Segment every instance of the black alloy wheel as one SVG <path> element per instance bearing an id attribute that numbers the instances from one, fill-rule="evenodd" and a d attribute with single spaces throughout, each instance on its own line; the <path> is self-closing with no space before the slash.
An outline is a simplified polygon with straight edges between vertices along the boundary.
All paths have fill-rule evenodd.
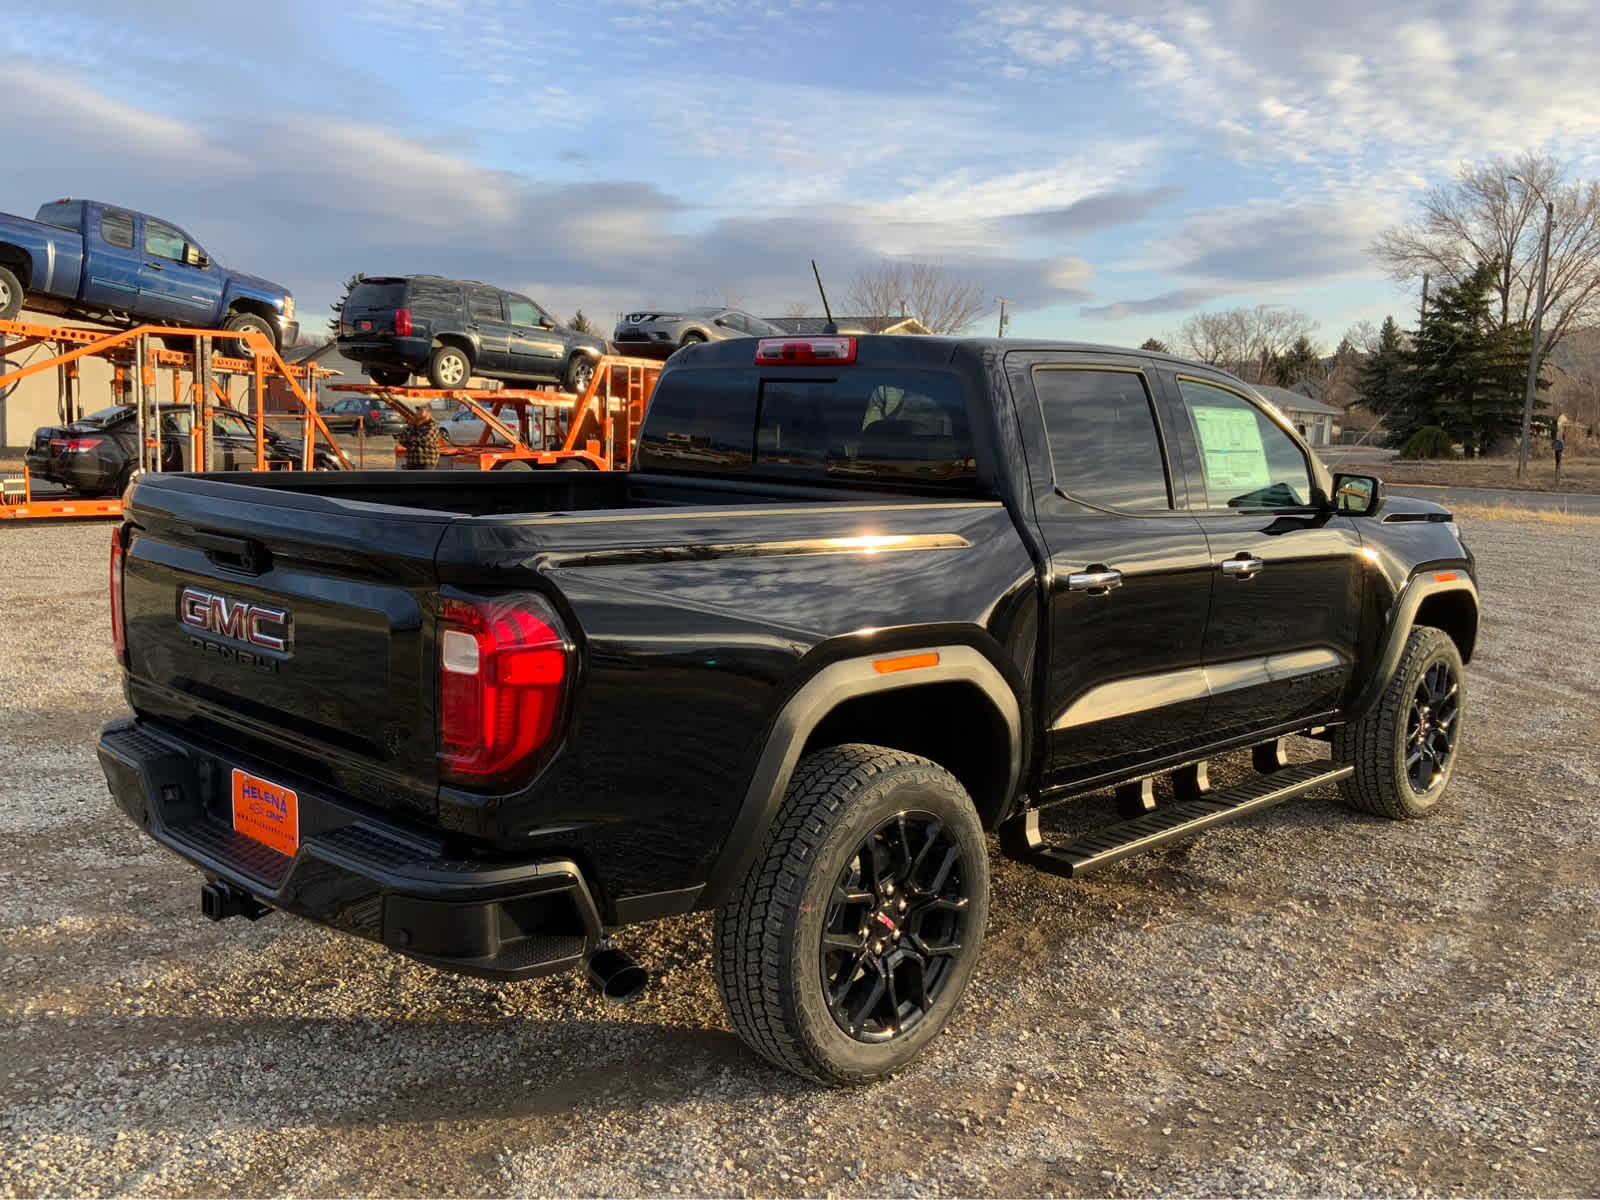
<path id="1" fill-rule="evenodd" d="M 1354 774 L 1339 784 L 1342 800 L 1355 809 L 1395 819 L 1414 819 L 1430 815 L 1447 787 L 1457 759 L 1468 709 L 1462 659 L 1451 636 L 1436 627 L 1417 626 L 1409 631 L 1398 664 L 1379 698 L 1357 720 L 1332 730 L 1332 759 L 1354 767 Z"/>
<path id="2" fill-rule="evenodd" d="M 731 1024 L 747 1045 L 779 1067 L 831 1085 L 854 1085 L 884 1078 L 909 1065 L 950 1022 L 977 965 L 988 909 L 988 863 L 983 828 L 971 798 L 958 779 L 930 759 L 877 745 L 843 744 L 813 751 L 797 763 L 776 818 L 743 880 L 718 906 L 712 945 L 719 990 Z"/>
<path id="3" fill-rule="evenodd" d="M 868 1043 L 885 1042 L 912 1030 L 936 1004 L 951 978 L 951 964 L 962 947 L 969 905 L 962 848 L 944 822 L 929 812 L 899 812 L 861 842 L 838 877 L 824 922 L 820 959 L 822 982 L 834 1020 L 849 1037 Z"/>
<path id="4" fill-rule="evenodd" d="M 1411 788 L 1417 795 L 1427 795 L 1447 774 L 1454 751 L 1454 732 L 1459 712 L 1460 684 L 1449 662 L 1440 660 L 1433 663 L 1426 669 L 1414 692 L 1406 726 L 1406 753 L 1405 768 Z"/>

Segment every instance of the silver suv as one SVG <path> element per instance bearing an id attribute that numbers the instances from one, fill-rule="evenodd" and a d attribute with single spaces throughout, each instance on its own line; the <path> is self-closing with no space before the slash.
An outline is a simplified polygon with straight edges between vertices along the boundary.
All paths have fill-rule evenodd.
<path id="1" fill-rule="evenodd" d="M 724 307 L 704 307 L 675 312 L 652 310 L 627 313 L 616 326 L 612 341 L 620 353 L 665 358 L 681 346 L 742 337 L 784 336 L 784 331 L 763 320 L 741 311 Z"/>

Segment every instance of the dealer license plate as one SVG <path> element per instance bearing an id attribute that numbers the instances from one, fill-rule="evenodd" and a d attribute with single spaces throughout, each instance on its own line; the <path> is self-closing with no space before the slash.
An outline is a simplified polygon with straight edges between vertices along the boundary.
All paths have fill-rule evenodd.
<path id="1" fill-rule="evenodd" d="M 296 791 L 260 778 L 239 769 L 232 769 L 232 818 L 235 831 L 287 856 L 294 856 L 298 846 L 298 799 Z"/>

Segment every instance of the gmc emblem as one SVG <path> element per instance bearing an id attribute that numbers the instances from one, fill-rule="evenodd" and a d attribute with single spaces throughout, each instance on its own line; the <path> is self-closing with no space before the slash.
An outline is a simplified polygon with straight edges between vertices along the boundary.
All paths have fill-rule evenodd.
<path id="1" fill-rule="evenodd" d="M 289 615 L 287 610 L 251 604 L 194 588 L 185 588 L 180 595 L 179 614 L 181 623 L 202 631 L 269 650 L 281 652 L 286 651 Z"/>

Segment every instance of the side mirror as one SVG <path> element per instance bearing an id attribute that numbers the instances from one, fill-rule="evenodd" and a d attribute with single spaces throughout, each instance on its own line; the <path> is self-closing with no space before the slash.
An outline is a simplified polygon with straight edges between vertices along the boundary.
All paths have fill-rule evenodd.
<path id="1" fill-rule="evenodd" d="M 1335 510 L 1340 514 L 1354 516 L 1368 516 L 1374 514 L 1383 504 L 1383 490 L 1381 480 L 1373 476 L 1342 474 L 1334 475 L 1333 482 Z"/>
<path id="2" fill-rule="evenodd" d="M 210 263 L 209 257 L 197 247 L 186 244 L 184 252 L 184 262 L 190 266 L 205 269 L 209 267 Z"/>
<path id="3" fill-rule="evenodd" d="M 727 327 L 728 323 L 725 318 L 717 318 L 714 322 L 714 324 L 720 327 Z"/>
<path id="4" fill-rule="evenodd" d="M 549 316 L 540 316 L 538 323 L 538 327 L 542 329 L 550 329 L 555 328 L 555 323 Z"/>

